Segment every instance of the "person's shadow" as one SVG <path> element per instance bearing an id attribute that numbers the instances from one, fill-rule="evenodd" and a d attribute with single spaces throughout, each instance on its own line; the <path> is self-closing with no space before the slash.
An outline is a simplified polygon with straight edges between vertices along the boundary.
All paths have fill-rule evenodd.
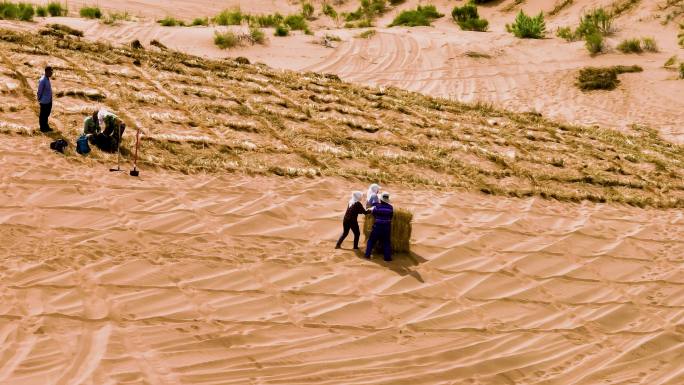
<path id="1" fill-rule="evenodd" d="M 394 259 L 389 262 L 384 261 L 381 253 L 374 252 L 372 255 L 370 260 L 365 258 L 364 250 L 354 250 L 354 251 L 358 258 L 368 261 L 370 261 L 378 265 L 389 269 L 401 276 L 411 276 L 423 284 L 425 282 L 421 275 L 415 270 L 413 268 L 427 261 L 427 260 L 412 252 L 406 253 L 393 253 L 392 257 Z"/>

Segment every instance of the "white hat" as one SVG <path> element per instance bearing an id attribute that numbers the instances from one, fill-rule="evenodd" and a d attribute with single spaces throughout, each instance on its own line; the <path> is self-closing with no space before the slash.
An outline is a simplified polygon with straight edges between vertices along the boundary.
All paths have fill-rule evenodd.
<path id="1" fill-rule="evenodd" d="M 389 203 L 390 201 L 390 196 L 389 192 L 383 192 L 380 197 L 380 199 L 382 202 Z"/>

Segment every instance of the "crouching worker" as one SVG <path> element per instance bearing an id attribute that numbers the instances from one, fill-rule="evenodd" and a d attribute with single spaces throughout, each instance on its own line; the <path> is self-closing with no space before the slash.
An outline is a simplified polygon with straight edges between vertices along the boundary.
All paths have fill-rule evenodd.
<path id="1" fill-rule="evenodd" d="M 372 215 L 374 216 L 375 221 L 368 239 L 365 254 L 365 258 L 371 258 L 371 254 L 377 242 L 380 242 L 383 251 L 384 261 L 392 261 L 391 231 L 391 227 L 393 215 L 393 206 L 389 203 L 390 199 L 390 196 L 388 192 L 383 192 L 380 196 L 380 202 L 371 208 Z"/>
<path id="2" fill-rule="evenodd" d="M 104 109 L 100 109 L 95 111 L 90 117 L 85 118 L 84 123 L 84 134 L 88 136 L 90 143 L 95 145 L 103 151 L 112 153 L 117 151 L 122 137 L 124 133 L 126 126 L 124 122 L 114 114 L 109 111 Z"/>
<path id="3" fill-rule="evenodd" d="M 343 232 L 337 243 L 335 248 L 337 249 L 341 248 L 341 245 L 351 230 L 354 236 L 354 240 L 353 244 L 355 250 L 360 248 L 358 246 L 360 234 L 360 230 L 357 218 L 361 214 L 365 215 L 371 212 L 365 209 L 360 201 L 363 195 L 360 191 L 353 192 L 343 219 Z"/>

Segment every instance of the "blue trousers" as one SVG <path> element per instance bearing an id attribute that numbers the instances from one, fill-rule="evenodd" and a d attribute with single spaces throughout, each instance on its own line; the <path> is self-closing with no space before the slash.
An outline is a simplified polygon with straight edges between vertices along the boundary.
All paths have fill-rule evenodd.
<path id="1" fill-rule="evenodd" d="M 381 225 L 375 224 L 370 234 L 367 244 L 365 255 L 366 258 L 370 258 L 373 249 L 378 241 L 382 248 L 385 261 L 392 261 L 391 233 L 391 224 Z"/>

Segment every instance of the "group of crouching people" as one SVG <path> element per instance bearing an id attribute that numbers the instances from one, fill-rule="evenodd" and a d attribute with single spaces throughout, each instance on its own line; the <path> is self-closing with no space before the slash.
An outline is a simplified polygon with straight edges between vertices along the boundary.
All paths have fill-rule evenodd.
<path id="1" fill-rule="evenodd" d="M 391 231 L 393 214 L 393 207 L 390 203 L 390 193 L 380 191 L 380 186 L 376 184 L 371 184 L 366 195 L 366 201 L 365 208 L 361 201 L 363 197 L 363 193 L 359 191 L 354 191 L 348 203 L 343 222 L 343 232 L 337 243 L 336 248 L 339 249 L 351 230 L 354 236 L 354 249 L 358 250 L 360 231 L 358 220 L 358 215 L 372 215 L 374 219 L 373 227 L 368 238 L 364 257 L 370 259 L 373 250 L 377 243 L 381 245 L 383 256 L 385 261 L 392 261 Z"/>

